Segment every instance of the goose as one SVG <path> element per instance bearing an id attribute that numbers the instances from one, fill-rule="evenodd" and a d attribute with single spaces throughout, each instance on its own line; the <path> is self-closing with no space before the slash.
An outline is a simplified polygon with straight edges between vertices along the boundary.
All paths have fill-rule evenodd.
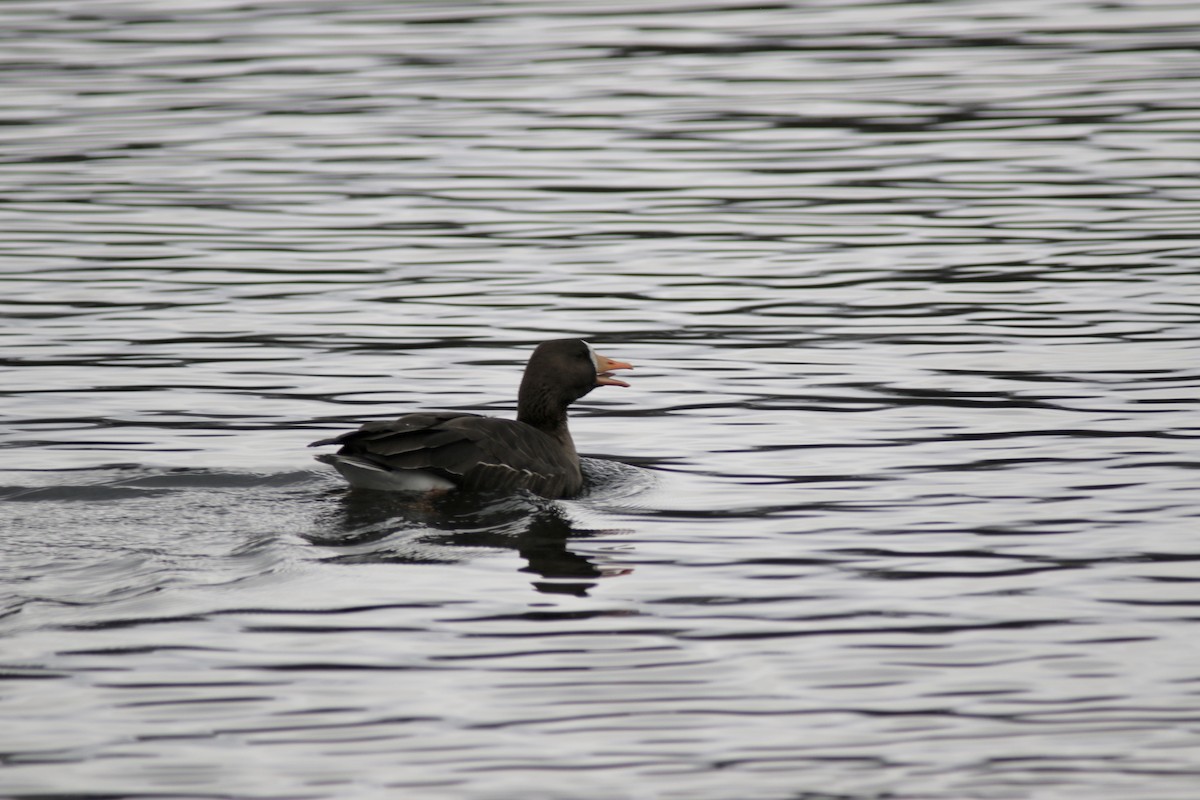
<path id="1" fill-rule="evenodd" d="M 529 359 L 519 388 L 517 420 L 512 420 L 451 411 L 414 412 L 392 420 L 365 423 L 357 430 L 313 443 L 309 446 L 341 445 L 336 453 L 318 455 L 317 460 L 333 465 L 352 487 L 393 491 L 424 491 L 455 488 L 476 491 L 509 491 L 523 488 L 544 497 L 558 498 L 576 495 L 583 486 L 580 460 L 568 428 L 567 408 L 598 386 L 630 386 L 612 375 L 613 370 L 633 370 L 633 365 L 603 356 L 582 339 L 560 339 L 540 343 Z"/>

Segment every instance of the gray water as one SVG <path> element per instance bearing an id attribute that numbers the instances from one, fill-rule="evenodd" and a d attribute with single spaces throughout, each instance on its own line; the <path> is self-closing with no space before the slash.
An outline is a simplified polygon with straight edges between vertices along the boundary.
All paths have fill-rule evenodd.
<path id="1" fill-rule="evenodd" d="M 1200 796 L 1199 492 L 1200 286 L 1200 13 L 1192 2 L 673 2 L 7 1 L 0 15 L 0 795 L 27 798 L 1039 798 L 1190 799 Z M 589 471 L 589 491 L 577 500 L 453 496 L 423 500 L 351 492 L 305 448 L 309 441 L 422 407 L 511 415 L 522 363 L 540 340 L 579 335 L 636 367 L 629 389 L 601 388 L 575 407 L 572 429 Z"/>

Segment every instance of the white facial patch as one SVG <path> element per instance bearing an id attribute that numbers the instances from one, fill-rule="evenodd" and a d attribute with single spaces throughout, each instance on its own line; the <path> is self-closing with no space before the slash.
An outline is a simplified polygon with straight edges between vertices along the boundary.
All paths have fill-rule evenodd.
<path id="1" fill-rule="evenodd" d="M 583 341 L 590 354 L 597 373 L 603 371 L 597 355 L 590 343 Z"/>

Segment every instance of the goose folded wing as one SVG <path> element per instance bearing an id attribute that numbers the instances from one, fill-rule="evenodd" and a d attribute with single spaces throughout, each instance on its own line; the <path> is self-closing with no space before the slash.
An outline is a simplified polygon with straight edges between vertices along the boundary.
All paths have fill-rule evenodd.
<path id="1" fill-rule="evenodd" d="M 530 426 L 515 421 L 451 412 L 413 413 L 394 420 L 366 423 L 359 430 L 316 442 L 312 445 L 340 444 L 339 455 L 357 458 L 388 470 L 424 470 L 448 479 L 464 488 L 502 490 L 522 488 L 545 494 L 557 494 L 577 484 L 577 471 L 555 439 Z"/>
<path id="2" fill-rule="evenodd" d="M 520 422 L 486 417 L 472 417 L 450 421 L 446 427 L 462 431 L 478 448 L 478 461 L 462 474 L 461 486 L 471 489 L 504 489 L 524 488 L 550 497 L 578 489 L 579 473 L 576 465 L 565 452 L 559 441 L 537 429 Z"/>

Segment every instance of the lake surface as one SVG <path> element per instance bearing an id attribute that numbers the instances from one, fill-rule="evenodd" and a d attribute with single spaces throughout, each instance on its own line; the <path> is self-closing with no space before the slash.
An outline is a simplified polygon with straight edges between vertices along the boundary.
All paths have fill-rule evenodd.
<path id="1" fill-rule="evenodd" d="M 0 16 L 0 795 L 25 798 L 807 798 L 1191 800 L 1200 795 L 1200 66 L 1195 3 L 992 0 L 965 2 L 308 2 L 9 0 Z M 577 499 L 353 494 L 305 445 L 370 420 L 433 407 L 512 416 L 521 367 L 538 341 L 575 335 L 636 366 L 629 388 L 598 389 L 574 408 L 572 432 L 587 460 L 589 490 Z"/>

